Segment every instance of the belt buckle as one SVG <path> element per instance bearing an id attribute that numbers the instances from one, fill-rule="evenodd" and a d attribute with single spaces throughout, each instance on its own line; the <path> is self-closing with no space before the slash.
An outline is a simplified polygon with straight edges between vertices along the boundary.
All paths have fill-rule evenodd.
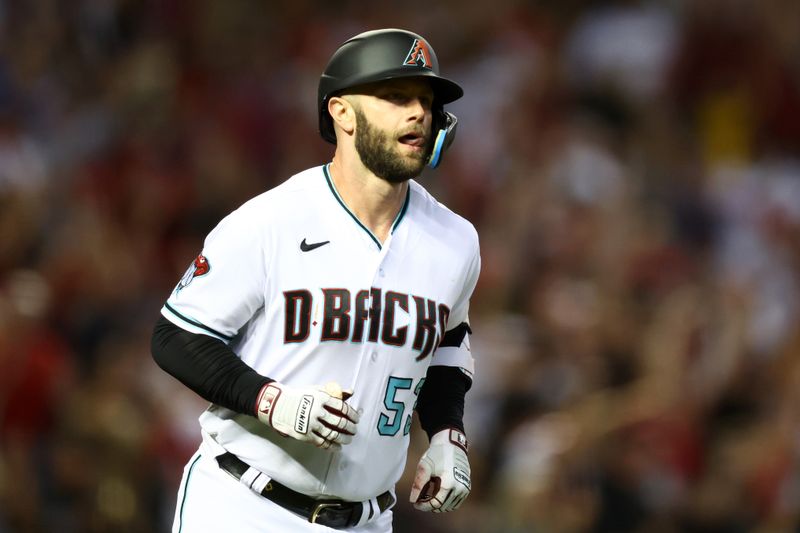
<path id="1" fill-rule="evenodd" d="M 338 507 L 342 507 L 342 502 L 321 502 L 316 504 L 309 519 L 309 523 L 315 523 L 319 517 L 320 513 L 324 510 L 328 508 Z"/>

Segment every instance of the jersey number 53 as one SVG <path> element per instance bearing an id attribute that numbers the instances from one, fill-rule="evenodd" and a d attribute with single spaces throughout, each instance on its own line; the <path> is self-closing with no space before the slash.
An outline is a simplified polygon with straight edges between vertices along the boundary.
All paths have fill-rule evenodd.
<path id="1" fill-rule="evenodd" d="M 412 378 L 406 378 L 390 376 L 386 388 L 383 402 L 385 409 L 379 416 L 377 427 L 379 434 L 383 436 L 396 436 L 402 426 L 404 436 L 409 434 L 412 422 L 412 413 L 419 394 L 425 381 L 424 377 L 419 380 L 413 391 L 413 402 L 407 415 L 406 412 L 406 403 L 397 397 L 410 396 L 406 391 L 411 391 L 413 383 Z"/>

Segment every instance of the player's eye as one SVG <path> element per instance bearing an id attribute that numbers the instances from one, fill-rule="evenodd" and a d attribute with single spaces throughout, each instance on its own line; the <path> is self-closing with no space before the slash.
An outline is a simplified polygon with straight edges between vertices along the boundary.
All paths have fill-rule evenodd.
<path id="1" fill-rule="evenodd" d="M 383 94 L 383 99 L 396 103 L 402 103 L 408 100 L 407 96 L 401 93 L 397 92 L 391 92 Z"/>
<path id="2" fill-rule="evenodd" d="M 432 108 L 433 102 L 433 98 L 428 96 L 424 96 L 420 97 L 420 99 L 421 104 L 427 109 L 428 109 Z"/>

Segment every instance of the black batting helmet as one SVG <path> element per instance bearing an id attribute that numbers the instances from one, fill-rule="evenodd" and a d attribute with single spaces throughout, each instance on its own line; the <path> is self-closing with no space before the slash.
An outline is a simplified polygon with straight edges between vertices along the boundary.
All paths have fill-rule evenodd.
<path id="1" fill-rule="evenodd" d="M 434 94 L 434 131 L 441 129 L 452 133 L 445 146 L 450 143 L 455 132 L 456 119 L 452 114 L 443 112 L 442 106 L 463 96 L 463 90 L 458 84 L 439 75 L 439 65 L 434 50 L 424 38 L 415 33 L 400 29 L 380 29 L 359 34 L 349 39 L 340 46 L 332 56 L 320 79 L 318 94 L 319 128 L 321 136 L 327 141 L 336 144 L 336 139 L 332 119 L 327 110 L 328 99 L 339 91 L 359 85 L 379 81 L 409 77 L 424 77 L 430 81 Z"/>

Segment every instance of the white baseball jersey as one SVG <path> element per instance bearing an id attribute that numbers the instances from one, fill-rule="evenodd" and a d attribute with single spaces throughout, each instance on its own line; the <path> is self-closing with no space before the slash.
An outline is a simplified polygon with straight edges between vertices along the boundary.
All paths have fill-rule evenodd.
<path id="1" fill-rule="evenodd" d="M 456 366 L 472 375 L 474 365 L 466 336 L 461 346 L 438 346 L 445 332 L 468 320 L 468 304 L 480 271 L 478 238 L 474 226 L 436 201 L 422 186 L 412 180 L 404 203 L 383 245 L 353 215 L 337 192 L 326 165 L 297 174 L 279 186 L 248 201 L 221 221 L 207 237 L 202 251 L 162 308 L 163 316 L 186 331 L 218 337 L 260 374 L 293 386 L 323 385 L 333 380 L 355 393 L 348 403 L 361 413 L 355 438 L 339 451 L 324 450 L 280 435 L 254 417 L 212 405 L 199 418 L 205 437 L 284 485 L 311 496 L 363 501 L 393 488 L 402 473 L 406 459 L 412 411 L 430 365 Z"/>

